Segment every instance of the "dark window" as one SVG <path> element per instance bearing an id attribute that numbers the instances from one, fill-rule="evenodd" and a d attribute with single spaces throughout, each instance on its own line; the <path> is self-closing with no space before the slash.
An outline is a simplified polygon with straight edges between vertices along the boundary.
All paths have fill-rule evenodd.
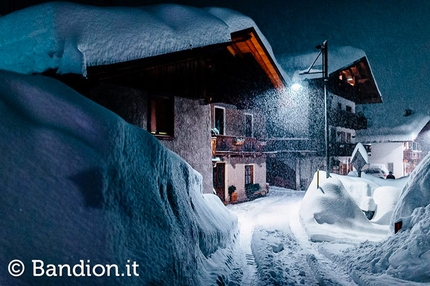
<path id="1" fill-rule="evenodd" d="M 352 112 L 352 107 L 350 106 L 346 106 L 346 111 L 348 112 Z"/>
<path id="2" fill-rule="evenodd" d="M 341 131 L 341 137 L 340 142 L 345 143 L 346 141 L 346 133 L 343 131 Z"/>
<path id="3" fill-rule="evenodd" d="M 253 115 L 251 114 L 245 114 L 245 136 L 248 137 L 253 137 Z"/>
<path id="4" fill-rule="evenodd" d="M 225 135 L 225 109 L 217 107 L 215 107 L 215 127 L 219 132 L 220 135 Z"/>
<path id="5" fill-rule="evenodd" d="M 150 98 L 150 110 L 149 127 L 149 131 L 153 134 L 157 136 L 164 137 L 162 136 L 171 137 L 174 135 L 174 122 L 173 101 L 173 97 L 158 96 L 154 96 Z"/>
<path id="6" fill-rule="evenodd" d="M 252 165 L 245 165 L 245 185 L 249 184 L 253 184 L 254 182 L 254 166 Z"/>

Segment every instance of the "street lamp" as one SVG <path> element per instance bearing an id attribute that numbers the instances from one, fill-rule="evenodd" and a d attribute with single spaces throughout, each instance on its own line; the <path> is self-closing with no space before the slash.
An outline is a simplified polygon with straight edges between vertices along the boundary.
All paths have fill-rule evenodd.
<path id="1" fill-rule="evenodd" d="M 309 68 L 305 71 L 299 73 L 299 75 L 310 74 L 322 74 L 323 83 L 324 99 L 324 121 L 325 125 L 324 129 L 325 135 L 325 146 L 326 168 L 326 178 L 329 178 L 330 171 L 329 148 L 329 139 L 328 116 L 328 98 L 327 93 L 328 71 L 328 52 L 327 39 L 321 44 L 315 47 L 321 51 L 319 53 Z M 322 71 L 312 71 L 313 67 L 320 56 L 322 60 Z"/>

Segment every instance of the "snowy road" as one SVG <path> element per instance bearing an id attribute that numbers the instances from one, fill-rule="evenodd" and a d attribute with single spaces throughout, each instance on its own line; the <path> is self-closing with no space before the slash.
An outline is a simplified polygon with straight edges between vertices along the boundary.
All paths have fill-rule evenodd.
<path id="1" fill-rule="evenodd" d="M 356 285 L 340 265 L 335 264 L 330 258 L 336 251 L 352 245 L 338 245 L 310 242 L 299 221 L 298 212 L 304 192 L 300 192 L 276 188 L 272 188 L 268 196 L 249 202 L 227 206 L 230 210 L 238 216 L 240 231 L 236 256 L 235 258 L 239 265 L 242 264 L 241 275 L 236 276 L 237 281 L 232 281 L 238 285 Z"/>

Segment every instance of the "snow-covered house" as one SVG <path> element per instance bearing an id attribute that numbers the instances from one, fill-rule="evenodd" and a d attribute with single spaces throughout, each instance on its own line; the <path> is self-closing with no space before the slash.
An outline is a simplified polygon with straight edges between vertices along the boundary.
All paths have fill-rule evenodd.
<path id="1" fill-rule="evenodd" d="M 214 130 L 212 139 L 214 171 L 213 177 L 214 181 L 214 187 L 218 195 L 226 201 L 232 202 L 246 200 L 257 193 L 264 194 L 268 191 L 266 185 L 266 156 L 264 152 L 265 141 L 262 139 L 267 138 L 266 129 L 266 121 L 265 114 L 257 108 L 242 110 L 237 109 L 235 106 L 227 104 L 212 104 L 211 108 L 212 120 Z M 236 193 L 232 194 L 232 187 Z"/>
<path id="2" fill-rule="evenodd" d="M 285 80 L 268 43 L 252 19 L 229 9 L 217 8 L 198 8 L 169 4 L 135 8 L 116 7 L 104 8 L 80 5 L 64 2 L 53 2 L 31 7 L 6 15 L 0 19 L 0 27 L 3 32 L 0 41 L 0 53 L 8 56 L 0 58 L 0 69 L 30 74 L 41 73 L 57 78 L 87 97 L 115 112 L 128 122 L 147 130 L 160 140 L 162 144 L 178 154 L 203 176 L 203 192 L 213 192 L 214 157 L 219 158 L 219 153 L 212 154 L 211 130 L 214 126 L 211 115 L 213 104 L 229 104 L 234 109 L 243 110 L 252 115 L 253 97 L 268 90 L 283 88 Z M 265 176 L 257 180 L 258 174 L 265 173 L 264 157 L 256 149 L 249 154 L 242 154 L 239 164 L 245 163 L 253 167 L 254 182 L 265 185 Z M 231 171 L 219 194 L 223 201 L 229 201 L 228 188 L 231 179 L 239 175 Z M 236 163 L 223 159 L 222 164 L 232 165 L 226 170 L 235 170 Z M 243 136 L 247 133 L 228 133 L 224 135 Z M 253 138 L 255 132 L 245 140 L 257 141 Z M 246 124 L 247 120 L 234 123 L 235 125 Z M 245 172 L 239 176 L 245 181 Z"/>
<path id="3" fill-rule="evenodd" d="M 409 175 L 430 150 L 430 116 L 426 114 L 416 113 L 410 109 L 406 109 L 403 114 L 397 114 L 395 111 L 390 114 L 386 114 L 385 120 L 379 120 L 371 125 L 367 129 L 358 131 L 356 140 L 368 146 L 369 153 L 369 164 L 382 164 L 398 178 L 404 176 Z"/>
<path id="4" fill-rule="evenodd" d="M 356 131 L 367 127 L 367 119 L 361 114 L 356 112 L 356 105 L 376 103 L 382 102 L 382 98 L 372 72 L 367 56 L 362 50 L 351 47 L 328 47 L 325 41 L 327 54 L 323 55 L 323 50 L 294 56 L 281 57 L 280 62 L 285 71 L 292 78 L 291 89 L 287 90 L 283 97 L 279 99 L 286 108 L 280 108 L 272 118 L 277 121 L 271 124 L 276 131 L 271 133 L 278 137 L 272 138 L 271 143 L 273 155 L 268 163 L 273 170 L 279 166 L 284 166 L 285 170 L 294 170 L 286 173 L 290 174 L 290 178 L 284 178 L 283 181 L 299 189 L 308 187 L 315 170 L 326 170 L 325 141 L 326 134 L 325 127 L 325 110 L 327 110 L 328 124 L 327 138 L 328 142 L 329 168 L 330 172 L 345 174 L 351 169 L 350 158 L 356 143 Z M 323 82 L 323 70 L 327 69 L 327 108 L 325 108 Z M 328 64 L 322 62 L 325 55 Z"/>

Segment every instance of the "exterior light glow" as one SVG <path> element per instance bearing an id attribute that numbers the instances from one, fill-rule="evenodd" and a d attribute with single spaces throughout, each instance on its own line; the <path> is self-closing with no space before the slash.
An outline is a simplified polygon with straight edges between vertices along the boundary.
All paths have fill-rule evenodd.
<path id="1" fill-rule="evenodd" d="M 291 86 L 291 90 L 293 91 L 297 91 L 296 92 L 301 90 L 303 88 L 301 84 L 297 83 L 295 83 Z"/>

